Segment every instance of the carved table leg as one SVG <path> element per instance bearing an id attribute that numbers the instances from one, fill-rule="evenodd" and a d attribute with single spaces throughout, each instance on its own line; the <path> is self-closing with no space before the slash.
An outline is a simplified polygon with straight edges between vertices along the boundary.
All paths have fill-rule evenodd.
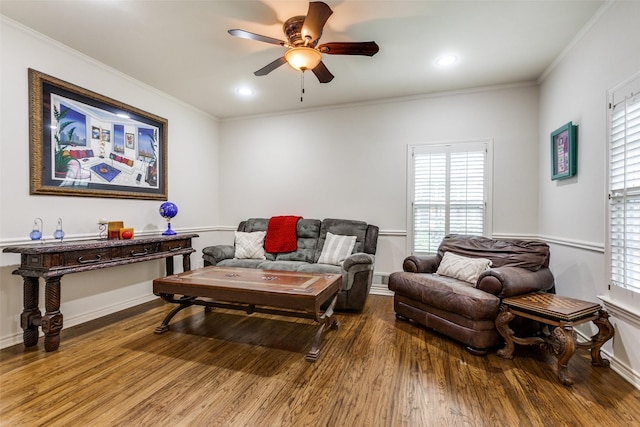
<path id="1" fill-rule="evenodd" d="M 515 318 L 515 315 L 508 310 L 509 309 L 501 306 L 501 311 L 497 317 L 495 322 L 496 328 L 505 340 L 505 346 L 501 349 L 497 351 L 497 356 L 508 359 L 512 359 L 515 348 L 514 341 L 513 342 L 514 331 L 508 326 L 509 322 Z"/>
<path id="2" fill-rule="evenodd" d="M 305 359 L 310 362 L 315 362 L 319 355 L 319 348 L 324 329 L 328 326 L 332 329 L 339 329 L 339 322 L 333 317 L 334 313 L 334 308 L 336 304 L 337 300 L 337 293 L 333 299 L 329 306 L 323 314 L 317 320 L 321 323 L 315 335 L 311 349 L 306 355 Z"/>
<path id="3" fill-rule="evenodd" d="M 168 324 L 175 315 L 182 310 L 192 306 L 196 297 L 184 296 L 176 300 L 172 294 L 160 294 L 161 298 L 166 301 L 172 303 L 178 303 L 179 305 L 166 315 L 160 326 L 157 327 L 153 332 L 157 334 L 161 334 L 169 330 Z"/>
<path id="4" fill-rule="evenodd" d="M 41 326 L 45 335 L 44 340 L 44 344 L 46 352 L 54 351 L 58 349 L 60 341 L 60 332 L 63 326 L 63 317 L 60 311 L 60 286 L 61 276 L 47 278 L 45 284 L 45 304 L 46 312 L 41 321 Z"/>
<path id="5" fill-rule="evenodd" d="M 191 270 L 190 255 L 191 254 L 184 254 L 183 257 L 183 271 L 189 271 Z"/>
<path id="6" fill-rule="evenodd" d="M 37 345 L 38 339 L 38 328 L 41 323 L 41 313 L 39 309 L 39 278 L 35 277 L 23 277 L 23 305 L 24 309 L 21 315 L 21 326 L 23 330 L 23 338 L 24 346 L 28 348 Z"/>
<path id="7" fill-rule="evenodd" d="M 558 355 L 557 364 L 558 376 L 562 384 L 569 386 L 573 384 L 573 382 L 569 377 L 567 371 L 567 366 L 569 361 L 573 355 L 576 347 L 575 336 L 575 332 L 571 326 L 566 326 L 562 327 L 558 327 L 554 328 L 553 333 L 555 339 L 559 347 L 555 351 Z"/>
<path id="8" fill-rule="evenodd" d="M 599 315 L 593 322 L 598 328 L 598 332 L 596 335 L 592 336 L 590 341 L 585 343 L 577 343 L 578 348 L 590 349 L 591 357 L 591 363 L 593 366 L 606 367 L 610 365 L 609 360 L 602 358 L 600 349 L 604 343 L 613 337 L 615 329 L 610 322 L 608 313 L 604 310 L 600 310 Z"/>

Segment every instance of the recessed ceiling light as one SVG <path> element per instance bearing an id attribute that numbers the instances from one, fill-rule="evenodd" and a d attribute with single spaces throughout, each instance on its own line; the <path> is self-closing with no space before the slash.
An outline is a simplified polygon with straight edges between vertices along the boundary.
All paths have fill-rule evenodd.
<path id="1" fill-rule="evenodd" d="M 436 64 L 440 66 L 448 66 L 452 65 L 458 61 L 458 60 L 457 56 L 453 55 L 446 55 L 437 59 Z"/>
<path id="2" fill-rule="evenodd" d="M 246 96 L 252 95 L 254 92 L 253 90 L 247 87 L 241 87 L 237 89 L 236 92 L 241 95 Z"/>

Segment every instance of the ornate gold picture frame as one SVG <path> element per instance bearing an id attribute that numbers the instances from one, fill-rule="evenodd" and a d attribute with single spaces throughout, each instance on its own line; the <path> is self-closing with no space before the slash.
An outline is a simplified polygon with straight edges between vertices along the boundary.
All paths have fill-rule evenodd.
<path id="1" fill-rule="evenodd" d="M 161 200 L 167 200 L 167 146 L 168 120 L 32 69 L 29 69 L 30 137 L 30 194 Z"/>

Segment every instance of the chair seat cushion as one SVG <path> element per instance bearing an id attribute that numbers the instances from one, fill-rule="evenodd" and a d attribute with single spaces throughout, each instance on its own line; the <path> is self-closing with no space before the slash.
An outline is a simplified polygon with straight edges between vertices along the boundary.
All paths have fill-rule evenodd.
<path id="1" fill-rule="evenodd" d="M 435 274 L 421 273 L 395 272 L 390 275 L 389 282 L 389 289 L 400 295 L 447 312 L 451 312 L 471 320 L 493 320 L 498 316 L 500 302 L 499 298 L 476 288 L 471 284 L 457 279 Z"/>

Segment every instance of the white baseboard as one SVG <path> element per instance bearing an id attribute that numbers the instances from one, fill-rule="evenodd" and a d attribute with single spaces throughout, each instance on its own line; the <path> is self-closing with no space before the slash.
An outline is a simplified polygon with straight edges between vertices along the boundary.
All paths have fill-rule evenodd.
<path id="1" fill-rule="evenodd" d="M 78 314 L 74 316 L 63 318 L 63 324 L 64 328 L 75 326 L 93 320 L 151 301 L 158 298 L 155 294 L 150 293 L 126 301 L 122 301 L 112 305 L 100 308 L 96 310 Z M 23 334 L 21 330 L 20 332 L 0 338 L 0 349 L 23 343 Z M 40 329 L 39 336 L 41 337 L 44 335 Z"/>
<path id="2" fill-rule="evenodd" d="M 393 292 L 388 289 L 387 285 L 385 285 L 373 283 L 370 292 L 370 294 L 374 295 L 393 296 L 394 294 Z"/>
<path id="3" fill-rule="evenodd" d="M 377 295 L 392 296 L 395 294 L 388 289 L 388 285 L 389 273 L 379 272 L 374 272 L 373 282 L 371 287 L 370 294 Z"/>
<path id="4" fill-rule="evenodd" d="M 628 382 L 640 390 L 640 373 L 639 373 L 627 365 L 623 363 L 613 355 L 601 348 L 601 352 L 604 359 L 608 359 L 610 362 L 610 368 Z M 591 338 L 585 335 L 577 329 L 574 329 L 577 335 L 581 338 L 578 342 L 588 342 Z"/>
<path id="5" fill-rule="evenodd" d="M 621 376 L 627 381 L 638 389 L 640 390 L 640 373 L 639 373 L 628 366 L 622 363 L 614 357 L 603 351 L 602 351 L 607 357 L 610 361 L 610 366 L 613 371 L 617 373 Z"/>

